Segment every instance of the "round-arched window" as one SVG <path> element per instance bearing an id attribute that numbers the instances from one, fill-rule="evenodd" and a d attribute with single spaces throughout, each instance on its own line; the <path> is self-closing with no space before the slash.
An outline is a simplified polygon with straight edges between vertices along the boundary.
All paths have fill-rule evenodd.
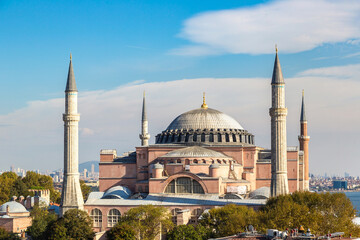
<path id="1" fill-rule="evenodd" d="M 90 216 L 92 218 L 93 222 L 93 227 L 101 227 L 102 225 L 102 214 L 101 210 L 100 210 L 96 208 L 91 211 Z"/>
<path id="2" fill-rule="evenodd" d="M 108 227 L 112 227 L 118 222 L 119 222 L 121 215 L 120 211 L 116 209 L 112 209 L 109 211 L 108 218 Z"/>
<path id="3" fill-rule="evenodd" d="M 172 180 L 168 185 L 165 190 L 165 193 L 182 194 L 187 194 L 191 193 L 198 194 L 204 194 L 204 190 L 200 184 L 200 183 L 193 179 L 188 177 L 179 177 L 179 178 Z"/>

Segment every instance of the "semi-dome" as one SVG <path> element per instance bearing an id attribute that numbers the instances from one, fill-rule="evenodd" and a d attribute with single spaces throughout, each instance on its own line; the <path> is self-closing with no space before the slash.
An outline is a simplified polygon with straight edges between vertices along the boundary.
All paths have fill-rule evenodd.
<path id="1" fill-rule="evenodd" d="M 15 201 L 9 201 L 11 202 L 7 202 L 0 206 L 0 213 L 6 213 L 7 211 L 7 207 L 9 207 L 9 213 L 21 213 L 28 212 L 25 207 L 21 204 Z"/>
<path id="2" fill-rule="evenodd" d="M 198 109 L 192 110 L 184 113 L 175 118 L 166 129 L 166 130 L 156 136 L 155 144 L 172 144 L 195 145 L 254 145 L 254 136 L 246 131 L 236 120 L 226 114 L 214 109 L 208 108 L 204 100 L 203 105 Z"/>
<path id="3" fill-rule="evenodd" d="M 167 153 L 160 158 L 223 158 L 231 158 L 231 157 L 224 155 L 226 154 L 209 149 L 197 146 L 191 146 L 193 147 L 188 147 L 175 150 Z"/>
<path id="4" fill-rule="evenodd" d="M 200 108 L 198 109 L 192 110 L 184 113 L 175 118 L 169 125 L 166 130 L 170 130 L 191 129 L 195 130 L 199 129 L 203 130 L 204 129 L 234 129 L 242 130 L 243 128 L 236 120 L 229 116 L 217 110 L 209 108 Z"/>
<path id="5" fill-rule="evenodd" d="M 127 199 L 131 196 L 131 192 L 127 187 L 123 186 L 116 186 L 112 187 L 105 192 L 102 198 L 103 199 Z"/>

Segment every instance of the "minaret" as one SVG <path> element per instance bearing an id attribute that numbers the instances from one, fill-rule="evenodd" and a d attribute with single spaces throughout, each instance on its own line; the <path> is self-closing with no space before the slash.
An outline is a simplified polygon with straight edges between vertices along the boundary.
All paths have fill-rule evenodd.
<path id="1" fill-rule="evenodd" d="M 304 91 L 303 89 L 302 96 L 302 104 L 301 108 L 300 125 L 300 134 L 298 138 L 300 147 L 300 150 L 304 153 L 303 157 L 304 167 L 304 190 L 307 191 L 309 190 L 309 164 L 308 147 L 310 136 L 307 135 L 307 121 L 305 111 L 304 95 Z"/>
<path id="2" fill-rule="evenodd" d="M 272 85 L 272 106 L 269 111 L 271 118 L 271 187 L 271 196 L 273 197 L 289 193 L 288 185 L 287 170 L 287 148 L 286 127 L 286 123 L 287 109 L 285 106 L 285 85 L 278 56 L 278 51 L 276 46 L 276 54 L 271 85 Z"/>
<path id="3" fill-rule="evenodd" d="M 77 111 L 77 89 L 73 70 L 71 53 L 70 55 L 70 61 L 67 81 L 65 93 L 65 113 L 63 114 L 64 128 L 64 176 L 60 208 L 61 208 L 60 215 L 62 216 L 67 210 L 74 209 L 83 209 L 84 202 L 80 186 L 79 178 L 78 165 L 78 123 L 80 119 L 80 116 Z"/>
<path id="4" fill-rule="evenodd" d="M 141 146 L 148 146 L 148 141 L 150 138 L 150 134 L 148 132 L 148 123 L 146 109 L 145 92 L 144 90 L 143 100 L 142 113 L 142 119 L 141 134 L 139 136 L 141 140 Z"/>

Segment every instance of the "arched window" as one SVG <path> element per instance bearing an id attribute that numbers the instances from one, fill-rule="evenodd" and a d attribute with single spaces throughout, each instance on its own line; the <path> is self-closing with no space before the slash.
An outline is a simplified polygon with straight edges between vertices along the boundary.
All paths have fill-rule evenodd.
<path id="1" fill-rule="evenodd" d="M 193 136 L 193 142 L 196 142 L 197 140 L 197 133 L 194 133 Z"/>
<path id="2" fill-rule="evenodd" d="M 112 227 L 118 222 L 119 222 L 121 215 L 120 211 L 116 209 L 112 209 L 109 211 L 108 218 L 108 225 L 106 226 L 111 227 Z"/>
<path id="3" fill-rule="evenodd" d="M 181 133 L 178 135 L 177 142 L 180 142 L 181 140 L 182 133 L 181 135 Z"/>
<path id="4" fill-rule="evenodd" d="M 185 142 L 188 142 L 189 138 L 189 133 L 186 133 L 185 138 Z"/>
<path id="5" fill-rule="evenodd" d="M 227 142 L 231 141 L 229 139 L 229 134 L 227 132 L 225 135 L 226 142 Z"/>
<path id="6" fill-rule="evenodd" d="M 195 180 L 188 177 L 179 177 L 179 178 L 172 180 L 168 185 L 165 190 L 165 193 L 185 194 L 191 193 L 200 194 L 204 194 L 204 191 L 201 185 Z"/>
<path id="7" fill-rule="evenodd" d="M 96 208 L 91 211 L 90 216 L 92 218 L 93 222 L 93 227 L 101 227 L 102 225 L 102 212 L 98 209 Z"/>
<path id="8" fill-rule="evenodd" d="M 222 137 L 220 133 L 218 133 L 218 142 L 222 142 Z"/>
<path id="9" fill-rule="evenodd" d="M 212 133 L 210 133 L 209 138 L 209 142 L 214 142 L 214 134 Z"/>
<path id="10" fill-rule="evenodd" d="M 171 142 L 174 142 L 175 140 L 175 134 L 172 134 L 171 138 Z"/>
<path id="11" fill-rule="evenodd" d="M 205 142 L 205 133 L 202 133 L 201 136 L 201 142 Z"/>
<path id="12" fill-rule="evenodd" d="M 234 134 L 232 134 L 233 142 L 236 142 L 236 135 Z"/>

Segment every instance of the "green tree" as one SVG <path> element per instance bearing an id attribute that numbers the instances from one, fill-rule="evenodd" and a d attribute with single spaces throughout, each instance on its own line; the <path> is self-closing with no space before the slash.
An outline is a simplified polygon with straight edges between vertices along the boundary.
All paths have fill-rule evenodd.
<path id="1" fill-rule="evenodd" d="M 350 200 L 342 193 L 326 193 L 296 192 L 292 194 L 279 196 L 274 198 L 270 198 L 265 206 L 261 210 L 259 213 L 259 220 L 261 223 L 260 229 L 263 230 L 270 228 L 282 229 L 299 227 L 301 224 L 305 228 L 310 228 L 312 232 L 319 235 L 323 235 L 332 232 L 344 232 L 347 237 L 350 233 L 354 236 L 360 236 L 360 228 L 353 223 L 352 220 L 356 212 Z"/>
<path id="2" fill-rule="evenodd" d="M 20 240 L 20 238 L 15 234 L 8 232 L 3 228 L 0 228 L 0 240 Z"/>
<path id="3" fill-rule="evenodd" d="M 52 240 L 66 240 L 68 239 L 67 234 L 67 230 L 63 222 L 63 220 L 58 220 L 48 227 L 47 232 L 47 239 Z"/>
<path id="4" fill-rule="evenodd" d="M 136 240 L 136 236 L 137 234 L 133 227 L 128 224 L 124 222 L 118 222 L 117 224 L 108 231 L 107 232 L 107 238 L 110 240 Z"/>
<path id="5" fill-rule="evenodd" d="M 84 180 L 80 180 L 80 185 L 84 201 L 86 201 L 87 198 L 91 191 L 91 187 L 87 185 L 86 185 Z"/>
<path id="6" fill-rule="evenodd" d="M 147 240 L 153 240 L 157 236 L 163 232 L 170 230 L 173 226 L 171 219 L 171 215 L 167 208 L 150 205 L 143 205 L 138 207 L 130 209 L 121 220 L 122 221 L 128 224 L 138 231 L 137 233 L 140 237 L 140 239 Z"/>
<path id="7" fill-rule="evenodd" d="M 169 240 L 202 240 L 204 236 L 202 236 L 202 232 L 198 232 L 194 226 L 192 225 L 181 225 L 177 226 L 170 231 L 167 236 Z"/>
<path id="8" fill-rule="evenodd" d="M 220 237 L 232 235 L 240 232 L 245 231 L 246 227 L 251 224 L 251 225 L 256 226 L 258 225 L 257 213 L 251 208 L 245 206 L 241 206 L 230 204 L 220 208 L 214 208 L 209 211 L 210 212 L 203 215 L 199 223 L 211 232 L 212 237 Z"/>
<path id="9" fill-rule="evenodd" d="M 60 193 L 56 190 L 54 188 L 52 179 L 50 176 L 42 175 L 32 171 L 28 171 L 26 175 L 22 180 L 26 185 L 28 189 L 46 189 L 50 190 L 50 199 L 51 201 L 56 203 L 60 203 Z"/>
<path id="10" fill-rule="evenodd" d="M 55 222 L 49 227 L 54 231 L 49 231 L 48 238 L 51 239 L 65 239 L 84 240 L 93 239 L 94 235 L 92 228 L 92 221 L 87 212 L 80 210 L 76 209 L 73 209 L 66 211 L 63 217 L 59 219 Z"/>
<path id="11" fill-rule="evenodd" d="M 53 213 L 49 213 L 46 207 L 42 207 L 38 205 L 35 205 L 33 209 L 31 210 L 32 224 L 28 229 L 27 231 L 30 236 L 31 236 L 33 240 L 48 240 L 47 236 L 48 232 L 47 231 L 48 227 L 54 223 L 57 219 L 57 216 Z"/>
<path id="12" fill-rule="evenodd" d="M 0 175 L 0 204 L 2 204 L 9 201 L 11 197 L 12 197 L 14 193 L 13 188 L 14 184 L 18 178 L 17 174 L 16 174 L 13 172 L 4 172 L 4 173 Z"/>

